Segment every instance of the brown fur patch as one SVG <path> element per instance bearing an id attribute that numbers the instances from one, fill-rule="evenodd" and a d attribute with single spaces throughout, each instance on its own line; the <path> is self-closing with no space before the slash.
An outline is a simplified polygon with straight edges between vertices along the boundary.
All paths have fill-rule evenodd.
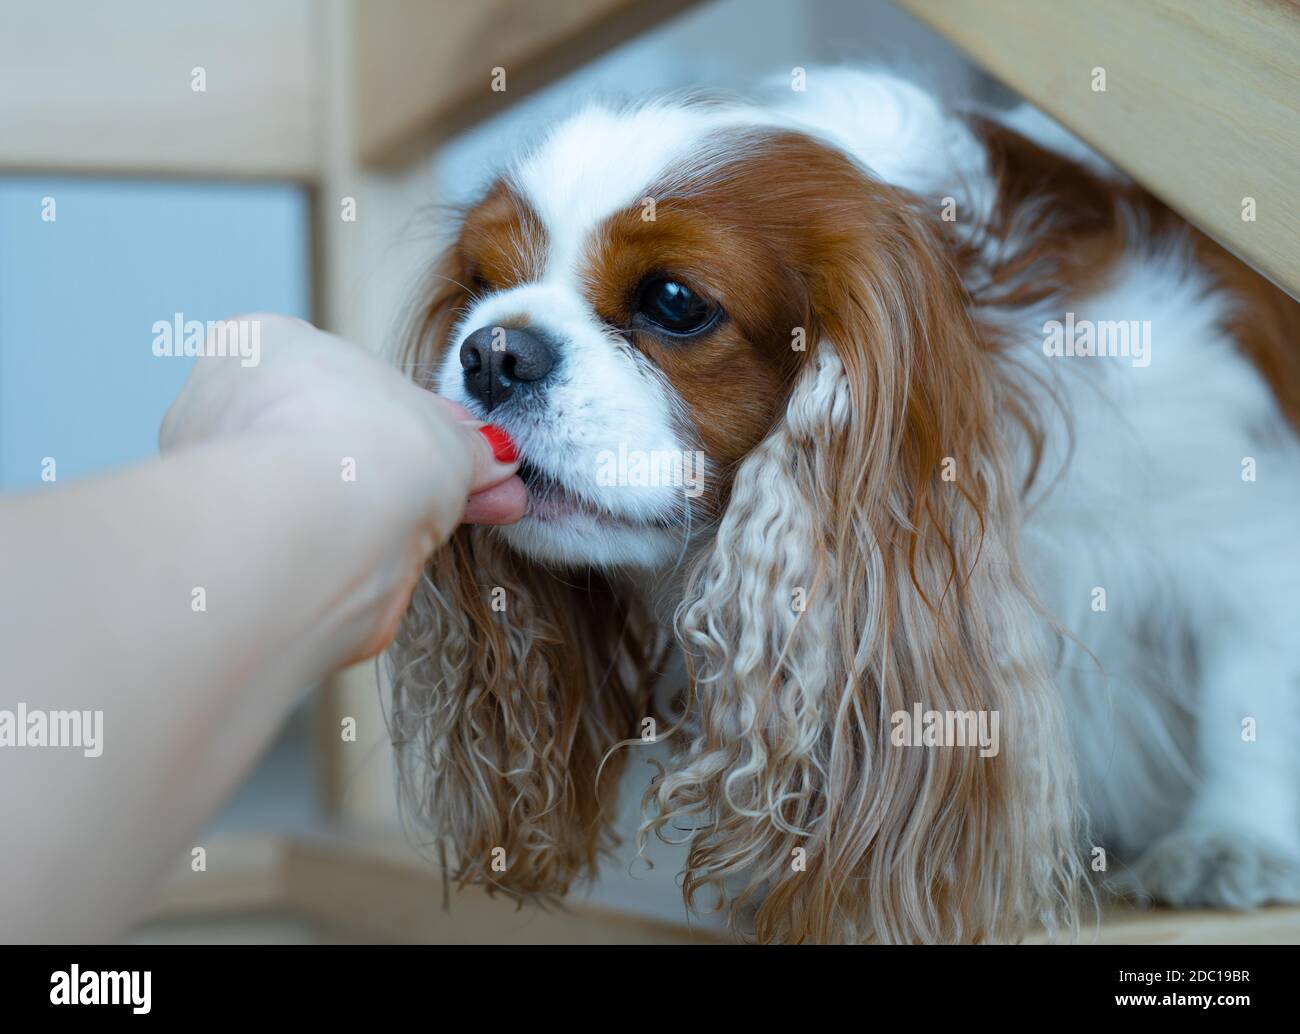
<path id="1" fill-rule="evenodd" d="M 1300 432 L 1300 304 L 1213 241 L 1198 232 L 1196 245 L 1199 259 L 1215 279 L 1239 301 L 1224 320 L 1225 327 L 1268 383 L 1283 412 L 1296 430 Z"/>
<path id="2" fill-rule="evenodd" d="M 687 405 L 712 460 L 728 466 L 749 452 L 775 423 L 793 378 L 822 335 L 841 330 L 857 293 L 892 280 L 884 267 L 898 258 L 884 247 L 871 258 L 872 243 L 896 240 L 914 219 L 913 230 L 937 222 L 916 212 L 906 195 L 868 178 L 846 157 L 800 134 L 774 131 L 736 139 L 736 159 L 710 171 L 704 183 L 653 187 L 646 192 L 657 201 L 654 221 L 642 221 L 639 208 L 612 216 L 591 246 L 585 277 L 591 304 L 610 325 L 628 327 L 636 290 L 650 272 L 673 274 L 724 307 L 727 321 L 699 340 L 682 343 L 647 333 L 632 333 L 633 340 L 666 374 Z M 943 454 L 940 444 L 920 428 L 926 419 L 939 420 L 941 408 L 918 396 L 911 404 L 919 436 L 915 460 L 922 465 L 936 463 Z M 857 346 L 868 351 L 890 339 L 889 328 L 881 327 Z M 943 356 L 924 354 L 911 358 L 943 369 Z M 923 277 L 908 289 L 923 295 L 934 287 Z M 792 347 L 797 328 L 803 330 L 804 352 Z"/>
<path id="3" fill-rule="evenodd" d="M 727 193 L 711 191 L 689 199 L 666 197 L 659 201 L 654 222 L 642 221 L 639 208 L 614 215 L 602 226 L 590 247 L 583 277 L 589 302 L 603 321 L 626 330 L 634 344 L 664 373 L 685 404 L 711 465 L 726 470 L 739 460 L 769 431 L 793 374 L 812 343 L 799 353 L 791 347 L 795 327 L 809 328 L 811 317 L 806 285 L 776 257 L 782 242 L 762 240 L 762 224 L 756 225 L 748 209 L 762 197 L 746 198 L 743 193 L 755 187 L 743 173 Z M 704 337 L 683 341 L 630 328 L 638 288 L 653 274 L 670 275 L 724 308 L 726 318 Z"/>
<path id="4" fill-rule="evenodd" d="M 501 289 L 532 281 L 542 274 L 548 248 L 548 235 L 532 207 L 503 181 L 496 182 L 479 202 L 465 212 L 457 238 L 434 262 L 420 291 L 421 304 L 412 314 L 396 359 L 418 382 L 431 386 L 434 372 L 447 347 L 451 329 L 473 295 L 484 289 Z"/>
<path id="5" fill-rule="evenodd" d="M 531 206 L 503 181 L 497 181 L 483 199 L 467 213 L 457 243 L 458 259 L 470 282 L 479 281 L 488 289 L 501 290 L 539 279 L 544 269 L 549 248 L 547 232 Z"/>

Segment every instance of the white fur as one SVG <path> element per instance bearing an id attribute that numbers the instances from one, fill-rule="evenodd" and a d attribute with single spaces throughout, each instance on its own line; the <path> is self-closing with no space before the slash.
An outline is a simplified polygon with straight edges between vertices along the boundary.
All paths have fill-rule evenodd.
<path id="1" fill-rule="evenodd" d="M 642 450 L 681 450 L 672 396 L 659 373 L 624 341 L 600 326 L 572 280 L 556 272 L 540 282 L 498 292 L 471 306 L 453 335 L 440 378 L 440 392 L 474 410 L 476 403 L 464 391 L 459 358 L 460 344 L 473 330 L 523 316 L 560 343 L 561 355 L 547 386 L 542 405 L 512 408 L 507 418 L 497 413 L 484 415 L 505 426 L 525 456 L 540 469 L 562 480 L 572 493 L 599 505 L 614 521 L 580 513 L 546 523 L 531 517 L 502 530 L 514 547 L 552 563 L 651 564 L 671 554 L 679 537 L 643 523 L 673 512 L 682 502 L 682 492 L 670 486 L 603 486 L 597 483 L 602 450 L 617 450 L 620 442 Z"/>
<path id="2" fill-rule="evenodd" d="M 1296 799 L 1300 777 L 1292 744 L 1300 727 L 1300 656 L 1294 632 L 1300 619 L 1294 585 L 1300 554 L 1294 514 L 1300 511 L 1300 449 L 1265 382 L 1219 327 L 1231 300 L 1210 290 L 1202 273 L 1177 252 L 1125 262 L 1103 291 L 1074 305 L 1078 318 L 1151 320 L 1151 364 L 1142 369 L 1122 359 L 1045 358 L 1040 334 L 1026 334 L 1024 362 L 1050 374 L 1066 410 L 1049 440 L 1048 477 L 1062 472 L 1026 522 L 1027 558 L 1039 592 L 1079 642 L 1067 642 L 1058 679 L 1072 717 L 1082 788 L 1097 839 L 1138 863 L 1125 877 L 1137 889 L 1176 903 L 1245 905 L 1300 895 L 1300 820 Z M 1244 458 L 1258 463 L 1258 481 L 1242 480 Z M 1243 741 L 1245 718 L 1255 719 L 1257 740 Z M 1105 611 L 1093 610 L 1094 589 L 1105 590 Z M 1069 452 L 1067 420 L 1075 443 Z"/>
<path id="3" fill-rule="evenodd" d="M 949 196 L 955 201 L 963 224 L 986 217 L 994 199 L 993 185 L 986 171 L 986 155 L 973 133 L 963 121 L 949 117 L 936 99 L 914 84 L 888 73 L 869 73 L 849 68 L 817 69 L 809 74 L 806 91 L 793 92 L 776 108 L 781 118 L 793 127 L 825 140 L 853 157 L 879 179 L 937 201 Z"/>

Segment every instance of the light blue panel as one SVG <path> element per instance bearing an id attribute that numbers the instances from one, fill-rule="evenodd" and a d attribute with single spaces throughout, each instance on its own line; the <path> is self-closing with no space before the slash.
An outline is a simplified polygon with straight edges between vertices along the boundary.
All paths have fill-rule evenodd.
<path id="1" fill-rule="evenodd" d="M 154 456 L 160 419 L 185 378 L 192 359 L 154 357 L 152 325 L 159 320 L 172 321 L 176 312 L 204 322 L 250 311 L 270 311 L 310 317 L 310 207 L 304 189 L 289 184 L 223 184 L 26 176 L 0 178 L 0 490 L 39 487 L 42 457 L 55 457 L 60 481 Z M 42 220 L 43 198 L 54 198 L 56 221 Z"/>

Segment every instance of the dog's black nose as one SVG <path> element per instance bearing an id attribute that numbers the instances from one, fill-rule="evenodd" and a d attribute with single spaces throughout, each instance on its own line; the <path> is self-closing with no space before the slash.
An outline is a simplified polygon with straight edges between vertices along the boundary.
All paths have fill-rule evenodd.
<path id="1" fill-rule="evenodd" d="M 460 355 L 465 387 L 468 393 L 489 411 L 509 398 L 520 384 L 540 382 L 549 374 L 555 365 L 555 353 L 550 344 L 539 334 L 525 329 L 485 326 L 471 333 L 461 346 Z"/>

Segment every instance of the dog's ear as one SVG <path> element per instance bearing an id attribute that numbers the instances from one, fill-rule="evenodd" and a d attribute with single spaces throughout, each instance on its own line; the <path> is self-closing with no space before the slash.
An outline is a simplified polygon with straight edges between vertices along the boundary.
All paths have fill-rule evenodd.
<path id="1" fill-rule="evenodd" d="M 610 827 L 624 751 L 610 750 L 632 736 L 650 704 L 649 624 L 608 584 L 584 573 L 581 588 L 514 555 L 487 528 L 463 529 L 430 562 L 388 656 L 393 702 L 392 728 L 405 807 L 451 860 L 451 877 L 523 897 L 561 895 L 578 879 L 594 876 L 600 851 L 615 842 Z"/>
<path id="2" fill-rule="evenodd" d="M 694 829 L 684 887 L 689 903 L 708 889 L 731 899 L 733 919 L 763 941 L 976 941 L 1019 937 L 1031 924 L 1071 915 L 1076 873 L 1071 755 L 1040 639 L 1040 624 L 1017 560 L 1018 497 L 998 420 L 1003 391 L 935 226 L 900 193 L 861 177 L 851 204 L 835 204 L 832 185 L 822 185 L 827 224 L 819 229 L 815 199 L 800 209 L 809 236 L 822 233 L 823 259 L 808 275 L 816 346 L 792 391 L 784 418 L 740 466 L 714 544 L 693 571 L 677 629 L 693 674 L 687 711 L 699 730 L 677 763 L 646 795 L 652 814 L 642 834 L 682 825 Z M 917 707 L 999 721 L 999 752 L 985 758 L 978 747 L 909 745 L 901 715 Z"/>
<path id="3" fill-rule="evenodd" d="M 397 758 L 402 810 L 437 846 L 452 877 L 522 897 L 561 895 L 578 879 L 593 875 L 600 851 L 615 841 L 610 826 L 625 751 L 609 752 L 633 735 L 650 707 L 654 629 L 637 604 L 592 572 L 569 578 L 532 564 L 507 548 L 494 529 L 465 527 L 429 561 L 387 658 L 391 687 L 391 731 Z M 399 359 L 416 380 L 431 384 L 458 310 L 466 303 L 463 274 L 451 252 L 432 271 L 424 304 L 414 316 Z"/>

